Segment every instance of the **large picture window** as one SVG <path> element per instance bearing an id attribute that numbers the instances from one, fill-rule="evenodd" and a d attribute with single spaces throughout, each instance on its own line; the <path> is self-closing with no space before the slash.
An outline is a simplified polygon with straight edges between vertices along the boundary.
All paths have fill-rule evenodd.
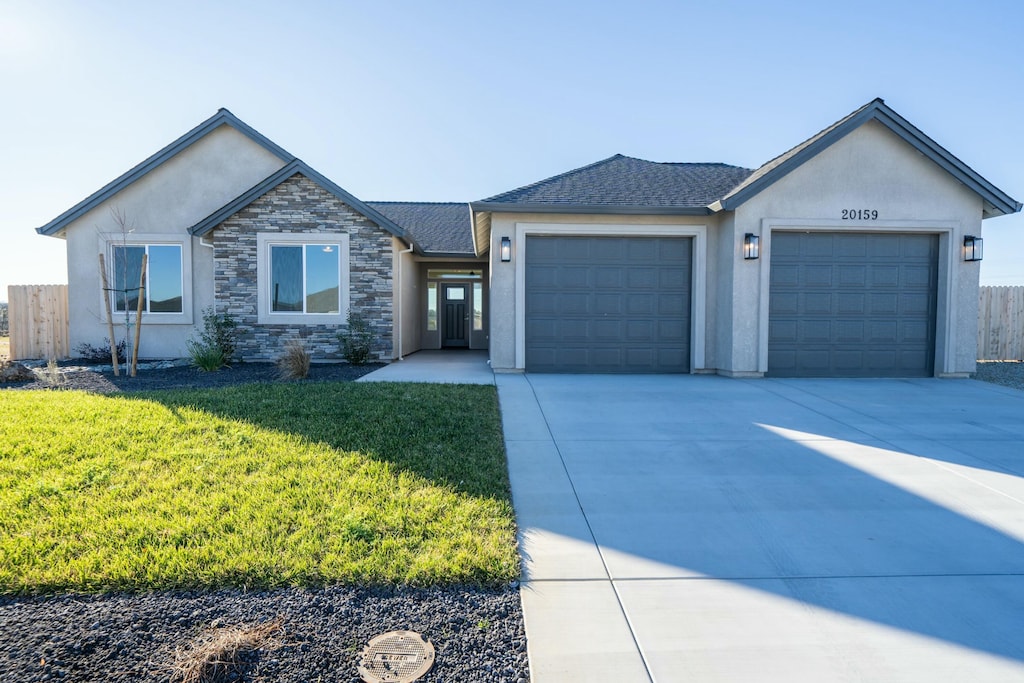
<path id="1" fill-rule="evenodd" d="M 336 243 L 288 245 L 274 244 L 270 246 L 271 292 L 271 312 L 319 314 L 340 314 L 340 245 Z"/>
<path id="2" fill-rule="evenodd" d="M 258 262 L 257 266 L 258 324 L 335 325 L 344 323 L 349 304 L 349 236 L 344 233 L 309 233 L 261 232 L 257 235 Z"/>
<path id="3" fill-rule="evenodd" d="M 112 245 L 112 276 L 110 283 L 113 290 L 114 310 L 121 312 L 138 310 L 139 287 L 143 256 L 148 254 L 147 271 L 144 291 L 143 312 L 153 314 L 167 313 L 178 314 L 183 313 L 183 282 L 182 249 L 180 245 L 149 244 L 145 245 Z"/>

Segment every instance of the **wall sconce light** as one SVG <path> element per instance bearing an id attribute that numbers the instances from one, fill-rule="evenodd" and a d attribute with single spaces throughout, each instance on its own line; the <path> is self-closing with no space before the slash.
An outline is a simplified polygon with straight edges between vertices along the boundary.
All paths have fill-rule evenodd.
<path id="1" fill-rule="evenodd" d="M 746 233 L 744 237 L 743 246 L 743 258 L 747 260 L 759 259 L 759 236 L 752 233 Z"/>
<path id="2" fill-rule="evenodd" d="M 964 237 L 964 261 L 981 261 L 983 258 L 983 238 L 974 236 L 968 235 Z"/>
<path id="3" fill-rule="evenodd" d="M 500 244 L 500 258 L 502 262 L 507 262 L 511 261 L 511 239 L 507 236 L 502 236 Z"/>

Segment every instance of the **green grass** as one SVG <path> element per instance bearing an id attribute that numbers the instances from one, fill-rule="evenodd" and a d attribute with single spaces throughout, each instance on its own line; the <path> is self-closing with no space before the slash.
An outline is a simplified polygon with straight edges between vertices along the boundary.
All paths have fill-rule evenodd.
<path id="1" fill-rule="evenodd" d="M 164 392 L 108 397 L 75 392 L 4 392 L 0 398 L 0 593 L 237 586 L 250 588 L 337 583 L 384 584 L 504 583 L 518 574 L 514 529 L 496 395 L 493 387 L 391 384 L 320 383 L 239 386 L 225 389 Z"/>

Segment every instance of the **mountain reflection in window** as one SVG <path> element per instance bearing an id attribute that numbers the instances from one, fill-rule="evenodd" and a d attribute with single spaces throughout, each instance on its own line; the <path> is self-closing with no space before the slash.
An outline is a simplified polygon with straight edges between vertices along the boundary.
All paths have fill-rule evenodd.
<path id="1" fill-rule="evenodd" d="M 271 245 L 271 311 L 276 312 L 293 312 L 313 314 L 338 314 L 340 310 L 339 292 L 340 272 L 339 260 L 340 249 L 338 244 L 310 244 L 306 245 Z"/>
<path id="2" fill-rule="evenodd" d="M 138 308 L 139 288 L 143 255 L 148 255 L 145 295 L 142 310 L 148 313 L 182 313 L 182 249 L 180 245 L 120 245 L 112 247 L 112 257 L 114 309 L 119 312 L 127 310 L 134 312 Z"/>

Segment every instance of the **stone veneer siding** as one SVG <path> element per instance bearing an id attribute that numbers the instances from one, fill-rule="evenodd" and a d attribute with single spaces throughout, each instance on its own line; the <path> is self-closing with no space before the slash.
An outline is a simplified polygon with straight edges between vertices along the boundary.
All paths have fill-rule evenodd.
<path id="1" fill-rule="evenodd" d="M 374 333 L 374 353 L 380 360 L 391 360 L 393 329 L 392 292 L 392 235 L 301 174 L 297 174 L 218 225 L 212 232 L 215 267 L 214 287 L 217 313 L 232 315 L 238 322 L 237 356 L 246 360 L 274 361 L 290 339 L 302 339 L 314 360 L 341 360 L 338 334 L 346 325 L 264 325 L 258 323 L 257 294 L 257 233 L 349 234 L 350 308 L 368 318 Z"/>

